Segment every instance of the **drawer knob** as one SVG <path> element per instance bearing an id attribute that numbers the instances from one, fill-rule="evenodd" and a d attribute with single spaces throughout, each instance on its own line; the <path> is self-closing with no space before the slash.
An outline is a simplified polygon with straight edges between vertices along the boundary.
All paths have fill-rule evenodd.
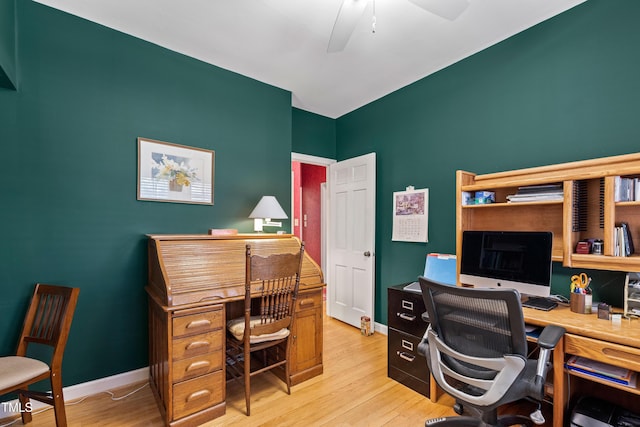
<path id="1" fill-rule="evenodd" d="M 403 352 L 398 351 L 397 354 L 399 357 L 409 362 L 413 362 L 416 356 Z"/>
<path id="2" fill-rule="evenodd" d="M 416 316 L 414 315 L 409 314 L 405 313 L 397 313 L 397 316 L 404 320 L 410 321 L 414 321 L 416 318 Z"/>
<path id="3" fill-rule="evenodd" d="M 199 328 L 209 326 L 211 325 L 211 321 L 207 319 L 199 319 L 201 320 L 196 320 L 191 322 L 187 324 L 186 328 L 188 329 Z"/>
<path id="4" fill-rule="evenodd" d="M 204 347 L 209 347 L 210 345 L 211 344 L 207 341 L 195 341 L 190 343 L 186 346 L 186 350 L 195 350 Z"/>
<path id="5" fill-rule="evenodd" d="M 212 393 L 208 390 L 200 390 L 195 392 L 188 395 L 186 399 L 186 402 L 190 402 L 194 400 L 205 398 L 209 398 L 211 394 Z"/>
<path id="6" fill-rule="evenodd" d="M 201 360 L 201 361 L 192 362 L 184 371 L 188 373 L 192 371 L 208 368 L 210 366 L 210 362 L 205 360 Z"/>

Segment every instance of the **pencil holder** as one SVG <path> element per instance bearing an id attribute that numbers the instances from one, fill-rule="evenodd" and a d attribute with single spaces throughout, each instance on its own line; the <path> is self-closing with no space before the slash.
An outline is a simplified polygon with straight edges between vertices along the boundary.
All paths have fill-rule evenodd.
<path id="1" fill-rule="evenodd" d="M 576 293 L 570 293 L 570 310 L 573 312 L 583 314 L 591 314 L 592 295 L 588 294 Z"/>

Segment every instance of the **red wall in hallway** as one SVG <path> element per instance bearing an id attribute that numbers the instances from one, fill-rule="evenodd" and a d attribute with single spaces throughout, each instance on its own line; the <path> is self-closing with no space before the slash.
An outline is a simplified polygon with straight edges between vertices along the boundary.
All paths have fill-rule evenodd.
<path id="1" fill-rule="evenodd" d="M 321 184 L 326 182 L 326 167 L 308 164 L 301 164 L 302 207 L 302 216 L 301 220 L 302 232 L 302 237 L 305 243 L 305 250 L 320 266 L 322 262 L 321 255 Z"/>

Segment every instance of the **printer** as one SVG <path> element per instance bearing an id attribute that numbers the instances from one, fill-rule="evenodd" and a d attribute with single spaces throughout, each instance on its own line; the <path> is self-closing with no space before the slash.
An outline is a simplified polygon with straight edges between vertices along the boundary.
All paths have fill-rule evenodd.
<path id="1" fill-rule="evenodd" d="M 571 414 L 570 427 L 640 427 L 640 414 L 633 413 L 611 403 L 591 397 L 582 397 L 575 406 Z"/>

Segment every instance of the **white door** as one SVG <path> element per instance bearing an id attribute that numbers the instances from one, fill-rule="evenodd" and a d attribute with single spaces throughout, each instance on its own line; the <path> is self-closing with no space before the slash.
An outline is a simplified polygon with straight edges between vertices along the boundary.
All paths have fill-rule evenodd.
<path id="1" fill-rule="evenodd" d="M 376 180 L 376 159 L 375 152 L 362 156 L 335 163 L 329 166 L 328 180 L 329 194 L 328 244 L 327 293 L 327 311 L 330 316 L 359 328 L 361 316 L 370 316 L 372 326 L 374 319 L 375 277 L 375 202 Z"/>

